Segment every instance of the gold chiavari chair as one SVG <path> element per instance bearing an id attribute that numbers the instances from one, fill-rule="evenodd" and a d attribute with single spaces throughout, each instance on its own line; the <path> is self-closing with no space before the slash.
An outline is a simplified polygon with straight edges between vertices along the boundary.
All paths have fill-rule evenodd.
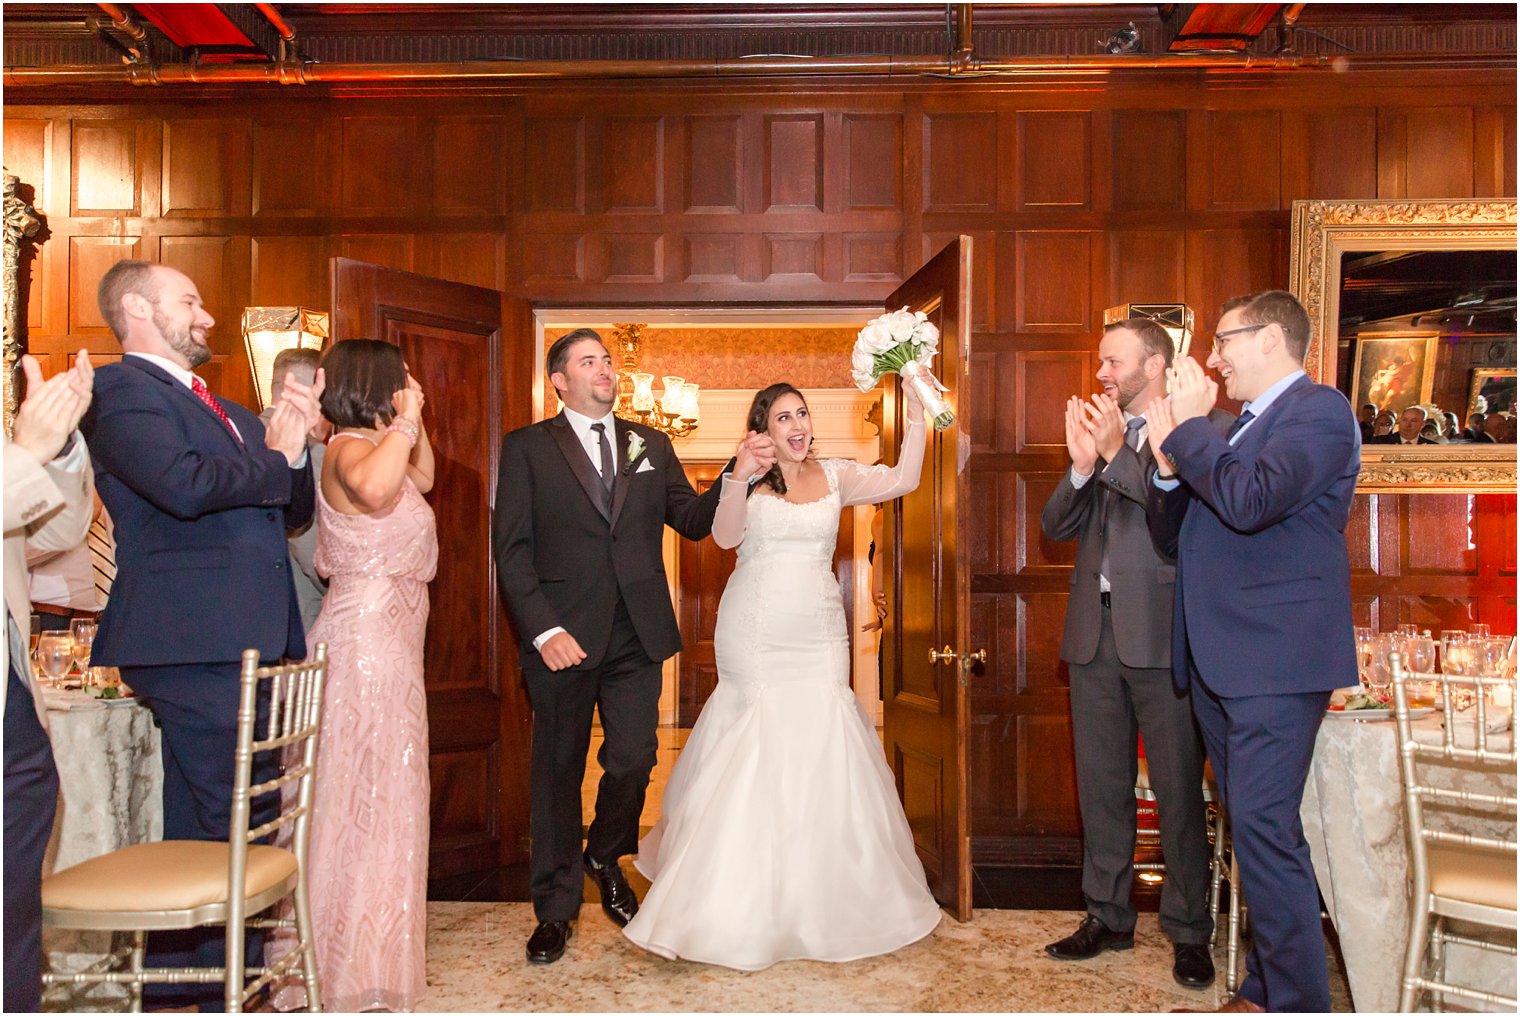
<path id="1" fill-rule="evenodd" d="M 78 930 L 131 931 L 133 940 L 128 970 L 43 976 L 45 984 L 118 982 L 129 986 L 132 1012 L 141 1012 L 144 983 L 223 983 L 227 1012 L 242 1012 L 246 1003 L 278 977 L 301 975 L 311 1012 L 321 1011 L 306 879 L 308 845 L 322 694 L 327 665 L 327 645 L 319 642 L 313 658 L 305 663 L 260 668 L 256 650 L 243 653 L 231 822 L 228 842 L 166 841 L 136 844 L 81 863 L 46 878 L 42 888 L 44 926 Z M 227 963 L 224 969 L 144 969 L 147 932 L 224 924 Z M 298 945 L 271 967 L 244 968 L 246 928 L 292 927 L 296 928 Z M 252 785 L 255 757 L 268 752 L 288 762 L 276 778 Z M 278 816 L 250 829 L 251 801 L 266 794 L 280 796 Z M 261 916 L 286 897 L 294 895 L 294 920 Z M 267 717 L 258 732 L 258 703 L 261 684 L 269 688 Z M 288 837 L 288 849 L 256 842 L 279 832 Z"/>
<path id="2" fill-rule="evenodd" d="M 1409 844 L 1413 890 L 1399 1011 L 1412 1012 L 1424 992 L 1516 1008 L 1516 1000 L 1474 987 L 1452 984 L 1446 980 L 1445 946 L 1452 943 L 1515 956 L 1516 947 L 1450 933 L 1445 926 L 1448 919 L 1514 931 L 1517 927 L 1516 894 L 1516 794 L 1503 792 L 1502 778 L 1515 778 L 1517 757 L 1511 733 L 1490 733 L 1492 714 L 1486 702 L 1486 689 L 1513 683 L 1506 677 L 1480 677 L 1405 671 L 1400 655 L 1392 655 L 1399 760 Z M 1411 681 L 1433 682 L 1441 697 L 1445 729 L 1438 745 L 1417 741 L 1412 730 L 1407 684 Z M 1496 793 L 1459 790 L 1432 785 L 1431 769 L 1459 766 L 1492 783 Z M 1468 823 L 1482 820 L 1487 828 L 1500 830 L 1500 835 L 1480 835 L 1431 827 L 1433 814 L 1456 809 Z M 1459 712 L 1457 702 L 1472 703 Z"/>
<path id="3" fill-rule="evenodd" d="M 1226 816 L 1214 785 L 1212 769 L 1206 764 L 1202 791 L 1209 819 L 1208 833 L 1211 846 L 1209 906 L 1216 925 L 1209 942 L 1211 950 L 1217 941 L 1219 926 L 1219 906 L 1222 882 L 1228 877 L 1231 888 L 1227 943 L 1226 990 L 1233 993 L 1236 986 L 1236 963 L 1241 916 L 1238 874 L 1229 842 Z M 1137 824 L 1136 845 L 1142 849 L 1160 849 L 1159 813 L 1154 792 L 1151 788 L 1147 760 L 1142 756 L 1138 761 L 1135 791 L 1137 807 Z M 1135 872 L 1165 872 L 1165 862 L 1139 862 L 1134 865 Z"/>

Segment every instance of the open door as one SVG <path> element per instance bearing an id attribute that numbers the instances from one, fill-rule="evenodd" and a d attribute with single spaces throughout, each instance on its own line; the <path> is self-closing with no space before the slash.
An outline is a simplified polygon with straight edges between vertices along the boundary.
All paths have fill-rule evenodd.
<path id="1" fill-rule="evenodd" d="M 958 511 L 968 503 L 971 408 L 966 381 L 971 323 L 971 238 L 963 235 L 941 251 L 889 297 L 885 309 L 924 311 L 942 334 L 934 371 L 945 386 L 957 418 L 953 427 L 931 436 L 920 485 L 913 493 L 888 505 L 883 532 L 889 561 L 883 699 L 885 749 L 935 899 L 958 920 L 969 920 L 972 912 L 967 745 L 969 714 L 967 669 L 972 663 L 969 641 L 969 569 L 958 526 Z M 886 449 L 895 462 L 902 426 L 902 397 L 895 383 L 888 391 Z"/>
<path id="2" fill-rule="evenodd" d="M 436 455 L 436 484 L 427 497 L 436 514 L 440 548 L 437 577 L 430 587 L 431 607 L 425 650 L 431 773 L 431 878 L 526 860 L 528 801 L 529 707 L 516 672 L 516 646 L 499 597 L 491 551 L 490 524 L 503 422 L 502 297 L 499 292 L 335 257 L 331 263 L 334 341 L 371 337 L 398 345 L 428 398 L 422 414 Z"/>

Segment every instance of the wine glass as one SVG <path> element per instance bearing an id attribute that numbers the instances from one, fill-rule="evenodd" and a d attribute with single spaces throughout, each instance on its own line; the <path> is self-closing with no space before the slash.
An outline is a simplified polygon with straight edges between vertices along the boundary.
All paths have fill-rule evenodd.
<path id="1" fill-rule="evenodd" d="M 89 687 L 95 684 L 93 669 L 90 665 L 91 652 L 98 626 L 95 621 L 84 618 L 75 618 L 70 623 L 70 633 L 75 647 L 74 658 L 81 670 L 82 682 Z"/>
<path id="2" fill-rule="evenodd" d="M 1354 626 L 1354 638 L 1357 657 L 1357 664 L 1359 680 L 1364 689 L 1368 686 L 1368 673 L 1372 657 L 1372 645 L 1374 637 L 1374 632 L 1370 626 Z"/>
<path id="3" fill-rule="evenodd" d="M 71 638 L 66 632 L 44 632 L 39 636 L 36 654 L 37 662 L 46 679 L 46 683 L 53 687 L 61 686 L 63 676 L 67 673 L 73 661 L 74 646 Z"/>
<path id="4" fill-rule="evenodd" d="M 1384 633 L 1373 636 L 1371 659 L 1365 682 L 1368 693 L 1372 696 L 1386 702 L 1390 699 L 1392 688 L 1392 654 L 1403 649 L 1403 643 L 1399 635 Z"/>

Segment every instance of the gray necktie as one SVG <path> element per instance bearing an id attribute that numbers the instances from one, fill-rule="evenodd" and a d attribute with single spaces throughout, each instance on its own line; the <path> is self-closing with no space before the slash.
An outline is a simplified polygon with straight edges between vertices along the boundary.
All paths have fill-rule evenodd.
<path id="1" fill-rule="evenodd" d="M 605 425 L 601 421 L 591 424 L 591 429 L 597 433 L 600 447 L 600 475 L 603 492 L 604 507 L 611 507 L 614 477 L 613 459 L 611 444 L 606 433 Z"/>
<path id="2" fill-rule="evenodd" d="M 1145 417 L 1137 416 L 1127 420 L 1125 440 L 1129 447 L 1138 452 L 1142 445 L 1141 432 L 1145 425 Z"/>
<path id="3" fill-rule="evenodd" d="M 1107 520 L 1112 501 L 1117 496 L 1109 488 L 1100 488 L 1102 519 L 1102 548 L 1100 564 L 1100 573 L 1106 581 L 1109 577 L 1110 573 Z M 1145 419 L 1137 415 L 1126 422 L 1125 441 L 1129 448 L 1138 452 L 1142 445 L 1141 432 L 1145 425 Z"/>

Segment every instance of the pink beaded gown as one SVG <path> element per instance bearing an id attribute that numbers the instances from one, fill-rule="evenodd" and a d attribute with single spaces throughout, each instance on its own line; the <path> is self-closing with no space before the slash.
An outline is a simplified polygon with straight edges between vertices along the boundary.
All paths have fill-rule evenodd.
<path id="1" fill-rule="evenodd" d="M 319 616 L 308 635 L 308 649 L 325 640 L 329 647 L 329 666 L 324 695 L 309 856 L 309 883 L 323 1008 L 329 1011 L 413 1010 L 425 987 L 426 883 L 429 840 L 428 728 L 423 677 L 423 646 L 429 607 L 428 582 L 435 576 L 438 556 L 434 513 L 409 477 L 391 508 L 365 515 L 340 514 L 316 489 L 319 519 L 315 564 L 330 582 Z M 302 1003 L 301 992 L 282 991 L 274 1000 L 277 1007 Z M 344 432 L 332 439 L 360 437 Z"/>

